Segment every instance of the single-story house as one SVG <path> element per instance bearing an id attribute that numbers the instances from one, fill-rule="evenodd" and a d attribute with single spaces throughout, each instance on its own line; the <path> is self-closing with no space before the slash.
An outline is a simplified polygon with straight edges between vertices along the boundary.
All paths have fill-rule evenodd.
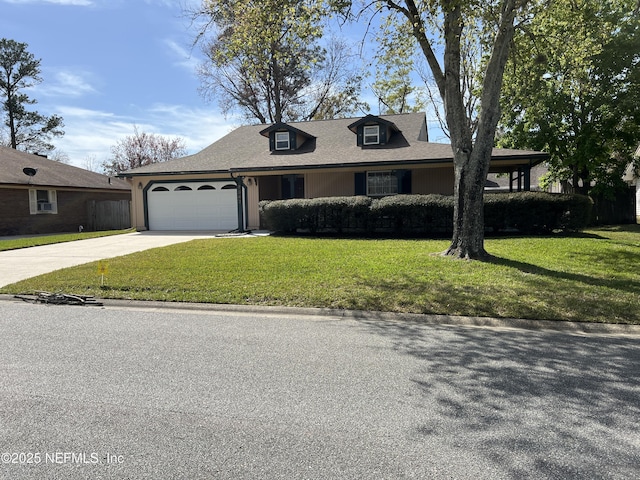
<path id="1" fill-rule="evenodd" d="M 100 174 L 31 154 L 0 146 L 0 235 L 15 235 L 66 232 L 77 232 L 82 225 L 85 230 L 92 224 L 88 202 L 121 201 L 131 202 L 131 184 L 125 180 Z"/>
<path id="2" fill-rule="evenodd" d="M 138 230 L 226 230 L 259 228 L 259 201 L 266 200 L 362 195 L 381 196 L 407 193 L 420 194 L 453 194 L 454 184 L 453 158 L 450 144 L 429 143 L 425 113 L 371 116 L 358 118 L 242 126 L 196 154 L 131 170 L 120 175 L 132 180 L 132 223 Z M 544 152 L 495 149 L 491 163 L 491 172 L 508 174 L 511 179 L 517 178 L 521 189 L 530 190 L 530 169 L 549 158 Z"/>

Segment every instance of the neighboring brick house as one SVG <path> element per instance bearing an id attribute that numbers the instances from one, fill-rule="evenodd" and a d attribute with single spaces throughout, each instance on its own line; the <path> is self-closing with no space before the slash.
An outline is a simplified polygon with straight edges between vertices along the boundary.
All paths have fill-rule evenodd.
<path id="1" fill-rule="evenodd" d="M 0 146 L 0 235 L 14 235 L 68 232 L 77 232 L 81 224 L 85 230 L 94 222 L 89 216 L 89 202 L 122 201 L 130 202 L 131 196 L 130 184 L 124 180 L 100 174 L 9 148 Z"/>
<path id="2" fill-rule="evenodd" d="M 424 113 L 379 116 L 369 115 L 359 118 L 244 126 L 235 130 L 203 150 L 193 155 L 131 170 L 120 175 L 132 180 L 132 223 L 138 230 L 230 230 L 238 228 L 259 228 L 259 201 L 264 200 L 362 195 L 375 196 L 437 193 L 452 196 L 454 188 L 453 156 L 450 144 L 429 143 Z M 549 157 L 542 152 L 500 149 L 494 149 L 490 172 L 505 174 L 514 181 L 517 176 L 519 189 L 531 190 L 531 169 Z"/>

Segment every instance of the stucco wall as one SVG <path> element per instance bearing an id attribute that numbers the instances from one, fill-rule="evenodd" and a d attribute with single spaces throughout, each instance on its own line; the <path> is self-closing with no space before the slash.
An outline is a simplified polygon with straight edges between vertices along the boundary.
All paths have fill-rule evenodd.
<path id="1" fill-rule="evenodd" d="M 305 174 L 305 183 L 306 197 L 311 198 L 341 196 L 349 196 L 354 195 L 354 176 L 353 172 L 332 172 L 324 173 L 314 172 Z"/>
<path id="2" fill-rule="evenodd" d="M 432 194 L 453 195 L 454 191 L 454 174 L 452 168 L 423 168 L 412 170 L 412 193 L 417 194 Z"/>

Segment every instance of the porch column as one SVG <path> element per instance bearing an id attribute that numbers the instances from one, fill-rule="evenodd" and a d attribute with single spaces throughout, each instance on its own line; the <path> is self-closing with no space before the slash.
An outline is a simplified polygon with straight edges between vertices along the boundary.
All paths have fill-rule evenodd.
<path id="1" fill-rule="evenodd" d="M 524 190 L 526 191 L 530 191 L 531 189 L 531 168 L 530 166 L 526 166 L 523 170 L 524 180 Z"/>

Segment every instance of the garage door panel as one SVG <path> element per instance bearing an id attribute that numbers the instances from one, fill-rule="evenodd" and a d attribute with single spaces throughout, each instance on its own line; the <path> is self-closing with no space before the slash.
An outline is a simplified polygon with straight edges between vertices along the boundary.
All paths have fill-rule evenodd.
<path id="1" fill-rule="evenodd" d="M 237 196 L 235 185 L 225 180 L 225 182 L 187 182 L 179 184 L 155 184 L 147 194 L 147 199 L 149 226 L 150 230 L 231 230 L 237 228 Z M 227 184 L 235 188 L 223 189 Z"/>

